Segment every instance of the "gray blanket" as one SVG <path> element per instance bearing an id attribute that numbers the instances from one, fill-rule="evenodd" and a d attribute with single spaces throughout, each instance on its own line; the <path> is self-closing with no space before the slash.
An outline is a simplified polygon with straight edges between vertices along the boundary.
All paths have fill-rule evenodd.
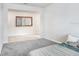
<path id="1" fill-rule="evenodd" d="M 4 56 L 27 56 L 29 52 L 35 49 L 41 48 L 47 46 L 54 44 L 55 44 L 55 43 L 46 39 L 42 38 L 40 39 L 35 40 L 31 40 L 20 42 L 12 43 L 8 43 L 4 44 L 2 50 L 1 55 Z"/>

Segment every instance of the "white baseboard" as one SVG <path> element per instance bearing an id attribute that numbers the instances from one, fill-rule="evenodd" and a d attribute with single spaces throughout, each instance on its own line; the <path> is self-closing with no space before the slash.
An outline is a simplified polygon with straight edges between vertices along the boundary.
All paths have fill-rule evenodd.
<path id="1" fill-rule="evenodd" d="M 60 43 L 61 45 L 62 42 L 52 39 L 53 40 L 49 39 L 52 41 L 57 42 L 55 43 Z"/>
<path id="2" fill-rule="evenodd" d="M 62 44 L 61 43 L 63 42 L 57 41 L 57 40 L 46 37 L 43 37 L 49 40 L 54 42 Z"/>

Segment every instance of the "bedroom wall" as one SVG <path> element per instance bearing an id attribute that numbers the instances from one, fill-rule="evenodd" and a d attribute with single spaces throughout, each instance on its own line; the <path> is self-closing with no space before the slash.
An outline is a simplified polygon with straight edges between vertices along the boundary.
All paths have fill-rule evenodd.
<path id="1" fill-rule="evenodd" d="M 5 26 L 4 25 L 5 30 L 4 28 L 5 32 L 4 30 L 4 37 L 5 35 L 4 39 L 6 39 L 2 41 L 5 43 L 9 42 L 8 41 L 8 38 L 9 34 L 10 34 L 8 29 L 7 31 L 8 28 L 8 24 L 7 26 L 8 21 L 7 23 L 8 19 L 7 17 L 8 15 L 8 10 L 11 10 L 16 11 L 14 10 L 19 11 L 28 12 L 26 11 L 36 13 L 40 13 L 40 25 L 41 23 L 40 28 L 40 36 L 42 33 L 42 22 L 41 24 L 42 21 L 41 16 L 43 8 L 36 7 L 32 6 L 30 6 L 19 4 L 12 3 L 8 3 L 6 4 L 5 5 L 5 10 L 4 8 L 5 12 L 4 10 L 4 15 L 6 15 L 4 19 L 5 19 L 7 20 L 4 20 Z M 10 35 L 11 36 L 15 36 L 15 34 L 11 34 L 13 35 Z M 38 37 L 36 34 L 35 37 Z M 20 33 L 21 35 L 22 30 Z M 3 15 L 3 17 L 4 17 L 4 16 Z M 37 25 L 36 24 L 36 26 L 37 26 Z M 37 29 L 38 29 L 38 28 L 37 27 Z M 23 33 L 24 33 L 24 32 L 23 31 Z"/>
<path id="2" fill-rule="evenodd" d="M 8 33 L 9 31 L 8 35 L 11 36 L 22 35 L 31 34 L 35 35 L 33 34 L 38 35 L 40 34 L 40 13 L 31 12 L 21 11 L 15 11 L 9 10 L 8 13 Z M 33 26 L 29 27 L 16 27 L 16 16 L 29 16 L 33 17 Z"/>
<path id="3" fill-rule="evenodd" d="M 1 52 L 1 51 L 3 44 L 8 42 L 7 29 L 7 18 L 8 20 L 7 15 L 7 10 L 8 12 L 6 4 L 0 4 L 0 54 Z"/>
<path id="4" fill-rule="evenodd" d="M 8 24 L 8 9 L 6 3 L 2 3 L 2 33 L 3 37 L 2 35 L 3 39 L 2 41 L 4 42 L 2 43 L 8 43 L 8 26 L 7 28 Z"/>
<path id="5" fill-rule="evenodd" d="M 47 39 L 59 42 L 63 42 L 68 38 L 66 37 L 69 33 L 70 34 L 74 35 L 79 36 L 79 4 L 76 3 L 76 4 L 71 3 L 73 4 L 63 3 L 54 3 L 52 4 L 46 8 L 45 7 L 44 14 L 44 24 L 43 28 L 44 26 L 43 30 L 44 28 L 43 33 L 43 37 L 47 38 Z"/>
<path id="6" fill-rule="evenodd" d="M 2 42 L 2 34 L 1 36 L 2 32 L 2 5 L 0 3 L 0 52 L 1 54 Z"/>

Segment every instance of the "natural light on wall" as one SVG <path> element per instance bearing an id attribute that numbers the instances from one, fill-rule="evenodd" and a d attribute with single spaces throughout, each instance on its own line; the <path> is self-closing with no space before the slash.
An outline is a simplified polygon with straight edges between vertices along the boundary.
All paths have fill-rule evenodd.
<path id="1" fill-rule="evenodd" d="M 8 11 L 8 30 L 9 34 L 7 35 L 12 36 L 20 35 L 31 34 L 35 34 L 35 35 L 40 33 L 40 14 L 39 13 L 25 12 L 13 11 L 9 10 L 11 11 Z M 16 27 L 16 16 L 31 16 L 33 19 L 32 18 L 33 24 L 32 26 L 19 27 Z"/>

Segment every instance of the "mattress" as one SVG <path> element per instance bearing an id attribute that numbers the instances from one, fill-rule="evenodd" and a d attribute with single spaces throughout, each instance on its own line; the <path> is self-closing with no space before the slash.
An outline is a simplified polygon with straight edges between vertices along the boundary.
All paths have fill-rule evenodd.
<path id="1" fill-rule="evenodd" d="M 29 40 L 21 42 L 12 43 L 8 43 L 4 44 L 2 49 L 1 54 L 3 56 L 27 56 L 29 52 L 35 49 L 41 48 L 47 46 L 54 44 L 56 44 L 54 42 L 43 38 L 39 38 L 41 39 L 31 40 Z"/>
<path id="2" fill-rule="evenodd" d="M 73 50 L 59 44 L 54 44 L 56 45 L 52 45 L 45 47 L 34 50 L 29 53 L 30 56 L 79 56 L 79 52 Z"/>

